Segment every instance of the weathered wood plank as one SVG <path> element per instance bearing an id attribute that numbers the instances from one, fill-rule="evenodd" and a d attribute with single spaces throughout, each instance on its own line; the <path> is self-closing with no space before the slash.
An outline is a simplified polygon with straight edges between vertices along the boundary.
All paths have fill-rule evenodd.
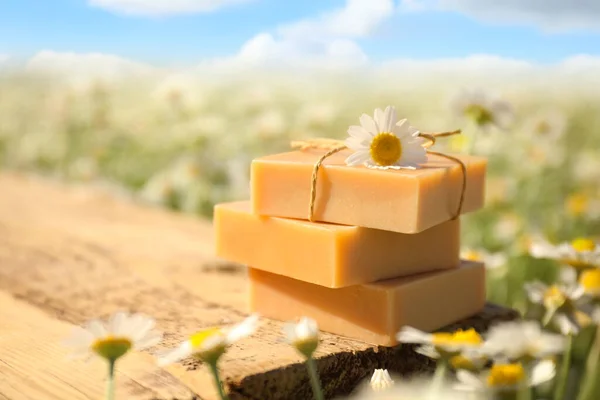
<path id="1" fill-rule="evenodd" d="M 73 325 L 54 319 L 42 311 L 0 291 L 0 360 L 0 392 L 9 399 L 54 399 L 58 400 L 71 399 L 97 399 L 102 398 L 105 386 L 106 365 L 98 360 L 87 362 L 70 359 L 60 342 L 70 333 Z M 172 376 L 156 367 L 153 358 L 145 354 L 134 353 L 125 358 L 118 364 L 116 393 L 120 398 L 133 399 L 167 398 L 175 395 L 182 398 L 191 398 L 191 391 Z"/>
<path id="2" fill-rule="evenodd" d="M 202 327 L 239 322 L 246 316 L 246 291 L 245 272 L 241 267 L 230 270 L 219 269 L 213 254 L 212 226 L 207 221 L 137 205 L 85 189 L 66 187 L 36 179 L 4 174 L 0 178 L 0 291 L 18 299 L 17 308 L 29 307 L 47 315 L 39 329 L 58 323 L 80 324 L 91 318 L 104 317 L 120 309 L 149 313 L 157 319 L 158 327 L 166 333 L 164 342 L 149 353 L 174 345 Z M 227 385 L 234 399 L 296 399 L 310 398 L 308 379 L 300 357 L 281 340 L 281 322 L 265 321 L 258 334 L 235 345 L 224 357 L 221 365 Z M 430 368 L 428 362 L 415 355 L 410 347 L 378 348 L 335 335 L 323 334 L 318 356 L 319 369 L 328 395 L 346 393 L 376 368 L 387 368 L 402 374 Z M 149 355 L 135 353 L 136 358 L 144 357 L 147 363 L 135 364 L 141 373 L 134 376 L 141 389 L 153 392 L 165 399 L 181 395 L 182 388 L 188 388 L 203 399 L 215 398 L 212 382 L 205 368 L 191 360 L 159 370 Z M 87 396 L 97 397 L 90 380 L 95 373 L 64 364 L 65 371 L 82 371 L 68 382 Z M 516 314 L 490 305 L 483 314 L 462 324 L 484 328 L 491 320 L 513 318 Z M 0 392 L 9 397 L 11 386 L 17 389 L 26 384 L 22 373 L 12 371 L 11 378 L 0 384 Z M 0 360 L 4 360 L 5 343 L 0 340 Z M 58 329 L 52 340 L 58 339 Z"/>

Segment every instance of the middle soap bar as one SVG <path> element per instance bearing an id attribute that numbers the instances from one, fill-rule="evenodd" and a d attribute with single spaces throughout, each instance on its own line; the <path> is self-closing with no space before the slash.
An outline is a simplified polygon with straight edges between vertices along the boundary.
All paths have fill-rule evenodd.
<path id="1" fill-rule="evenodd" d="M 460 264 L 460 224 L 459 219 L 448 221 L 417 234 L 404 234 L 360 227 L 311 222 L 284 218 L 259 216 L 252 213 L 250 203 L 246 201 L 215 205 L 214 220 L 217 256 L 232 261 L 252 266 L 273 273 L 330 288 L 338 288 L 419 273 L 456 267 Z"/>

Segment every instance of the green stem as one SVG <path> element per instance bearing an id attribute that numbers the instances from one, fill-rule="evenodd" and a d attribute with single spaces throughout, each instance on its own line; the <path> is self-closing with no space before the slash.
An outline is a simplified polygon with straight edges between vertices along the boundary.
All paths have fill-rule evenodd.
<path id="1" fill-rule="evenodd" d="M 517 397 L 518 400 L 534 400 L 534 388 L 532 387 L 526 386 L 519 391 Z"/>
<path id="2" fill-rule="evenodd" d="M 518 400 L 519 398 L 519 392 L 516 390 L 509 390 L 505 391 L 498 391 L 491 397 L 495 400 Z"/>
<path id="3" fill-rule="evenodd" d="M 600 387 L 598 384 L 598 364 L 600 360 L 600 337 L 596 328 L 594 334 L 594 340 L 586 362 L 586 370 L 578 400 L 594 400 L 598 398 L 598 391 L 600 391 Z"/>
<path id="4" fill-rule="evenodd" d="M 214 379 L 214 383 L 217 389 L 219 396 L 221 400 L 228 400 L 228 398 L 224 391 L 222 383 L 219 375 L 219 371 L 216 362 L 212 363 L 208 363 L 209 367 Z"/>
<path id="5" fill-rule="evenodd" d="M 317 371 L 316 364 L 312 357 L 307 357 L 306 363 L 308 371 L 313 392 L 314 396 L 316 400 L 324 400 L 324 397 L 319 378 Z"/>
<path id="6" fill-rule="evenodd" d="M 438 360 L 431 387 L 432 393 L 437 394 L 437 393 L 443 384 L 448 370 L 448 361 L 442 358 Z"/>
<path id="7" fill-rule="evenodd" d="M 116 360 L 114 359 L 110 359 L 109 361 L 108 359 L 109 367 L 106 390 L 106 400 L 114 400 L 115 396 L 115 380 L 114 376 Z"/>
<path id="8" fill-rule="evenodd" d="M 564 400 L 566 392 L 568 382 L 571 363 L 573 344 L 573 335 L 567 335 L 567 344 L 558 373 L 555 387 L 553 399 L 556 400 Z"/>

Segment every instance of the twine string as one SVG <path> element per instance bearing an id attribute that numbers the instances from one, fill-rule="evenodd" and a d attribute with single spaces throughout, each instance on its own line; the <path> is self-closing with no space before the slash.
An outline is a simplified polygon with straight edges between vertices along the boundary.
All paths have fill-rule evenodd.
<path id="1" fill-rule="evenodd" d="M 314 223 L 314 209 L 316 201 L 316 195 L 318 172 L 323 162 L 330 156 L 348 148 L 343 141 L 332 139 L 317 138 L 315 139 L 300 141 L 292 141 L 291 147 L 302 151 L 312 149 L 327 150 L 327 152 L 320 157 L 313 167 L 311 179 L 310 200 L 309 205 L 308 220 Z M 456 157 L 433 151 L 427 149 L 436 143 L 437 138 L 452 136 L 457 134 L 461 134 L 461 130 L 454 131 L 434 133 L 419 133 L 419 136 L 430 141 L 423 146 L 428 154 L 436 155 L 450 160 L 456 163 L 461 167 L 462 179 L 462 184 L 458 207 L 455 215 L 450 219 L 455 220 L 461 215 L 466 192 L 467 180 L 467 171 L 466 166 L 463 161 Z"/>

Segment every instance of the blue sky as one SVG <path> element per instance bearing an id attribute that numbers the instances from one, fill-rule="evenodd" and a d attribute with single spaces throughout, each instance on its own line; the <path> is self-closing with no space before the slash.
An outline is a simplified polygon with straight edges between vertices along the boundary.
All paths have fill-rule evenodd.
<path id="1" fill-rule="evenodd" d="M 318 55 L 334 40 L 341 39 L 351 47 L 343 53 L 350 58 L 363 54 L 371 61 L 383 61 L 401 58 L 428 59 L 468 56 L 474 54 L 492 54 L 504 57 L 543 63 L 553 63 L 578 54 L 600 56 L 600 23 L 594 27 L 594 21 L 600 21 L 600 9 L 589 0 L 563 0 L 573 5 L 565 19 L 559 19 L 565 12 L 551 6 L 560 0 L 548 0 L 549 11 L 535 8 L 533 0 L 507 1 L 508 6 L 497 10 L 491 6 L 489 16 L 474 4 L 474 0 L 438 0 L 438 4 L 430 0 L 395 1 L 391 10 L 392 0 L 238 0 L 239 4 L 224 4 L 227 0 L 213 0 L 214 8 L 209 11 L 194 9 L 190 0 L 182 0 L 180 9 L 167 7 L 157 12 L 147 12 L 141 0 L 94 0 L 55 0 L 0 0 L 0 54 L 26 59 L 43 50 L 82 53 L 98 52 L 156 64 L 192 64 L 207 60 L 234 56 L 257 35 L 268 34 L 267 47 L 275 56 L 287 57 L 300 46 L 299 58 L 307 51 Z M 374 10 L 366 27 L 360 32 L 323 28 L 332 22 L 322 15 L 341 13 L 353 3 L 357 8 L 360 1 L 378 5 L 382 9 Z M 312 21 L 325 30 L 309 39 L 312 28 L 293 35 L 281 31 L 301 20 Z M 347 23 L 350 27 L 360 15 L 349 14 Z M 496 0 L 478 0 L 479 4 Z M 212 0 L 198 0 L 208 4 Z"/>

